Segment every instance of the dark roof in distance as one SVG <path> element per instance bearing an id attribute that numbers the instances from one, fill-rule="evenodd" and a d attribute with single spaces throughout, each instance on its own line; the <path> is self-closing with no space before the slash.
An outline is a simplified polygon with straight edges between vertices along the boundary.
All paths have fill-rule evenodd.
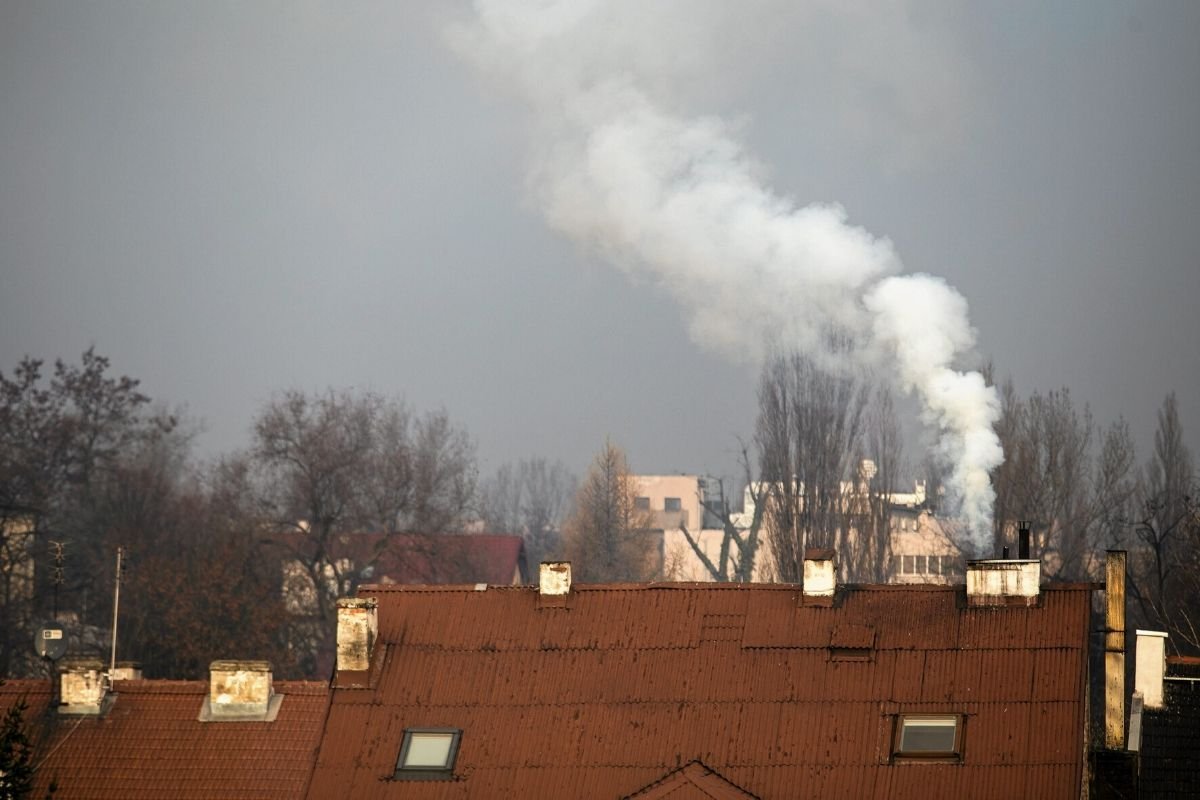
<path id="1" fill-rule="evenodd" d="M 1200 659 L 1168 658 L 1167 678 L 1164 682 L 1164 705 L 1162 709 L 1146 710 L 1143 715 L 1140 755 L 1139 788 L 1141 798 L 1178 798 L 1195 796 L 1200 778 L 1200 722 Z"/>

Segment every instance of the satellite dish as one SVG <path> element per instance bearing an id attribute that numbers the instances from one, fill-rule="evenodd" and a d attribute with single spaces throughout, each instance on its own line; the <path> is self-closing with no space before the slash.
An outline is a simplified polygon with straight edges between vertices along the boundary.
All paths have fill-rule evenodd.
<path id="1" fill-rule="evenodd" d="M 66 654 L 68 647 L 68 643 L 63 626 L 56 622 L 48 622 L 38 629 L 34 638 L 34 648 L 40 657 L 52 660 L 57 660 Z"/>

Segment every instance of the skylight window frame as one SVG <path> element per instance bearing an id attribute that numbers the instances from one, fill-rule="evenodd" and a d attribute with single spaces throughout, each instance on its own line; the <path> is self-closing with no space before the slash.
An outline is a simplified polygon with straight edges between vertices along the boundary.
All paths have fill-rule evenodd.
<path id="1" fill-rule="evenodd" d="M 393 779 L 398 780 L 452 780 L 462 735 L 462 730 L 457 728 L 442 728 L 421 727 L 405 729 Z M 423 734 L 446 735 L 452 736 L 444 767 L 439 767 L 426 765 L 406 766 L 405 763 L 408 757 L 414 736 Z"/>
<path id="2" fill-rule="evenodd" d="M 894 762 L 922 762 L 961 763 L 964 757 L 965 715 L 960 713 L 903 713 L 896 716 L 892 744 L 892 756 Z M 954 720 L 954 739 L 952 749 L 944 751 L 922 750 L 903 750 L 902 745 L 906 721 L 916 722 Z"/>

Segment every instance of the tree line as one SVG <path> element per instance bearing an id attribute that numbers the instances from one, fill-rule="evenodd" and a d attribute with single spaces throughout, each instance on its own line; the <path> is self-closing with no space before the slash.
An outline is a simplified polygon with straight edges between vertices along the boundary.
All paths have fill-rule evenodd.
<path id="1" fill-rule="evenodd" d="M 312 674 L 317 661 L 334 648 L 335 597 L 353 592 L 371 561 L 349 568 L 335 555 L 337 535 L 366 530 L 379 532 L 382 551 L 388 536 L 410 531 L 458 532 L 474 514 L 476 470 L 473 442 L 442 410 L 419 414 L 403 402 L 371 393 L 286 391 L 275 396 L 255 414 L 249 448 L 203 464 L 193 456 L 191 423 L 154 405 L 135 379 L 111 374 L 109 360 L 89 348 L 77 364 L 24 358 L 10 374 L 0 372 L 0 577 L 0 674 L 37 674 L 46 668 L 32 655 L 33 630 L 54 617 L 65 623 L 77 647 L 107 653 L 117 549 L 124 554 L 117 656 L 138 659 L 149 677 L 201 677 L 215 658 L 270 658 L 281 676 Z M 308 577 L 316 610 L 307 624 L 288 612 L 280 585 L 287 567 Z"/>
<path id="2" fill-rule="evenodd" d="M 534 457 L 511 463 L 481 479 L 473 441 L 443 410 L 419 412 L 400 400 L 368 392 L 287 390 L 275 395 L 255 413 L 247 448 L 203 463 L 192 452 L 195 424 L 151 401 L 134 378 L 112 375 L 108 359 L 89 348 L 76 363 L 24 358 L 0 383 L 0 675 L 38 674 L 46 669 L 31 653 L 36 625 L 55 616 L 67 624 L 79 646 L 106 652 L 117 548 L 125 554 L 118 656 L 138 659 L 150 677 L 201 677 L 215 658 L 269 658 L 281 676 L 313 675 L 334 648 L 336 598 L 353 593 L 398 536 L 490 531 L 522 534 L 529 562 L 568 557 L 580 581 L 661 580 L 665 565 L 646 515 L 637 506 L 635 476 L 619 446 L 606 442 L 581 481 L 560 463 Z M 938 489 L 943 465 L 905 453 L 893 396 L 872 374 L 783 352 L 769 359 L 760 374 L 754 436 L 739 446 L 741 475 L 721 482 L 721 500 L 708 506 L 722 528 L 715 557 L 699 546 L 698 531 L 682 530 L 712 580 L 750 581 L 758 569 L 778 581 L 799 582 L 806 547 L 835 547 L 846 581 L 879 582 L 892 570 L 892 493 L 917 474 L 927 482 L 927 506 L 950 529 L 954 521 Z M 1200 529 L 1194 468 L 1173 394 L 1164 399 L 1151 458 L 1139 462 L 1124 420 L 1101 428 L 1065 389 L 1023 397 L 1005 380 L 999 433 L 1008 458 L 996 471 L 996 548 L 1011 541 L 1016 520 L 1028 520 L 1053 579 L 1095 579 L 1104 547 L 1129 549 L 1131 613 L 1137 625 L 1170 631 L 1173 647 L 1200 651 Z M 372 549 L 352 562 L 337 556 L 344 537 L 370 531 Z M 289 579 L 306 586 L 313 607 L 303 616 L 288 606 L 283 587 Z M 753 509 L 741 515 L 734 499 L 747 486 Z"/>

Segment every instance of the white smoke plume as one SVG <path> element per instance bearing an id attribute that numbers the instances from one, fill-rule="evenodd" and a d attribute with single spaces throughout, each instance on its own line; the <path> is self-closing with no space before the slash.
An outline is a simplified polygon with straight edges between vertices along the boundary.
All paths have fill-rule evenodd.
<path id="1" fill-rule="evenodd" d="M 999 414 L 998 398 L 979 373 L 958 371 L 955 366 L 975 345 L 965 299 L 942 280 L 928 275 L 906 275 L 890 241 L 849 223 L 846 211 L 835 203 L 801 205 L 767 188 L 761 167 L 738 145 L 735 128 L 717 117 L 684 117 L 656 97 L 668 83 L 663 74 L 682 67 L 662 54 L 671 45 L 640 46 L 638 22 L 620 18 L 620 4 L 578 0 L 476 0 L 476 19 L 452 31 L 453 44 L 531 108 L 536 142 L 530 185 L 552 226 L 595 247 L 627 271 L 662 286 L 685 307 L 693 339 L 732 358 L 758 361 L 768 339 L 822 358 L 824 333 L 833 328 L 850 331 L 864 344 L 854 353 L 863 363 L 893 377 L 897 386 L 920 397 L 926 423 L 938 432 L 938 453 L 951 467 L 950 487 L 960 501 L 976 554 L 986 552 L 994 496 L 988 474 L 1003 458 L 993 425 Z"/>

